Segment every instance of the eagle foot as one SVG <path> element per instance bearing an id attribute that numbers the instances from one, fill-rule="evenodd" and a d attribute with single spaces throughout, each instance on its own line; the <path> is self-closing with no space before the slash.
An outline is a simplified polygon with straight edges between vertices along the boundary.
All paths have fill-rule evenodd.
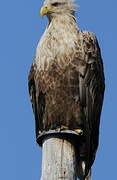
<path id="1" fill-rule="evenodd" d="M 80 135 L 83 135 L 83 130 L 81 129 L 75 129 L 74 131 Z"/>
<path id="2" fill-rule="evenodd" d="M 66 130 L 70 129 L 66 126 L 62 126 L 56 129 L 58 131 L 64 130 Z"/>

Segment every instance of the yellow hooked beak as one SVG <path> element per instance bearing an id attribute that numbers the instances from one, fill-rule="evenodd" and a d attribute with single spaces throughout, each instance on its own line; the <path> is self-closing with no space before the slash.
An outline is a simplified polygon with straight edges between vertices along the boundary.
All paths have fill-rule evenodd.
<path id="1" fill-rule="evenodd" d="M 46 4 L 40 9 L 40 15 L 43 16 L 45 15 L 52 10 L 52 7 L 50 5 Z"/>

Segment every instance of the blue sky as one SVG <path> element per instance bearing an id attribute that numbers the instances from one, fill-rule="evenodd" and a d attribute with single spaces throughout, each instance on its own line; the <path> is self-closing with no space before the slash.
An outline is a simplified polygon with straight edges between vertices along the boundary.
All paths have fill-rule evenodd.
<path id="1" fill-rule="evenodd" d="M 35 125 L 31 106 L 28 95 L 27 80 L 28 72 L 34 56 L 37 44 L 46 26 L 47 19 L 39 16 L 39 10 L 43 2 L 40 0 L 19 0 L 21 1 L 13 0 L 9 1 L 5 0 L 1 1 L 0 10 L 0 68 L 1 66 L 0 75 L 0 80 L 1 84 L 0 93 L 0 112 L 1 114 L 0 125 L 0 180 L 39 180 L 41 172 L 41 150 L 35 142 Z M 117 15 L 117 4 L 116 0 L 107 1 L 105 0 L 100 0 L 96 1 L 92 0 L 88 1 L 80 0 L 77 2 L 80 7 L 77 14 L 79 27 L 83 30 L 88 30 L 94 32 L 98 39 L 102 51 L 102 55 L 104 63 L 106 80 L 106 90 L 102 116 L 101 120 L 100 137 L 100 144 L 95 162 L 93 168 L 93 180 L 108 180 L 116 178 L 117 146 L 116 144 L 117 140 L 117 123 L 116 118 L 117 106 L 116 104 L 117 98 L 116 94 L 117 90 L 117 73 L 116 69 L 117 63 L 117 36 L 116 38 L 117 30 L 117 25 L 116 21 Z"/>

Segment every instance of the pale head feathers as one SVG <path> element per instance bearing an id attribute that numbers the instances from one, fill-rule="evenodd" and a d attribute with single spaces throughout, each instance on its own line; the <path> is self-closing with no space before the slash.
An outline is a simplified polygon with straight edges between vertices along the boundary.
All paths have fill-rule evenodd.
<path id="1" fill-rule="evenodd" d="M 73 4 L 71 5 L 75 4 L 75 0 L 45 0 L 44 3 L 45 4 L 52 4 L 57 2 L 58 3 L 69 4 Z"/>
<path id="2" fill-rule="evenodd" d="M 38 45 L 36 53 L 36 58 L 35 60 L 39 71 L 48 70 L 51 66 L 51 65 L 54 61 L 58 62 L 58 66 L 61 68 L 65 68 L 69 63 L 69 62 L 74 54 L 76 43 L 77 45 L 78 28 L 77 30 L 76 20 L 74 16 L 75 7 L 74 2 L 73 0 L 46 0 L 41 10 L 41 15 L 46 15 L 49 19 L 49 24 L 46 29 L 45 32 Z"/>
<path id="3" fill-rule="evenodd" d="M 65 14 L 72 14 L 72 16 L 75 12 L 75 10 L 77 7 L 75 4 L 75 0 L 45 0 L 42 8 L 41 9 L 40 14 L 43 15 L 41 16 L 46 15 L 50 18 L 54 17 L 59 14 L 59 15 L 62 14 L 62 15 Z"/>

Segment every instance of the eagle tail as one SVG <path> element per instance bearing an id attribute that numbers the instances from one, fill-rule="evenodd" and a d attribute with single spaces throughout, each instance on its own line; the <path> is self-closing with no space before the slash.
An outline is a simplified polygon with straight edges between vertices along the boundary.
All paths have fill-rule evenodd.
<path id="1" fill-rule="evenodd" d="M 86 162 L 83 160 L 81 160 L 78 165 L 78 171 L 77 169 L 78 174 L 77 175 L 80 180 L 91 180 L 91 168 L 88 172 L 86 176 Z"/>

